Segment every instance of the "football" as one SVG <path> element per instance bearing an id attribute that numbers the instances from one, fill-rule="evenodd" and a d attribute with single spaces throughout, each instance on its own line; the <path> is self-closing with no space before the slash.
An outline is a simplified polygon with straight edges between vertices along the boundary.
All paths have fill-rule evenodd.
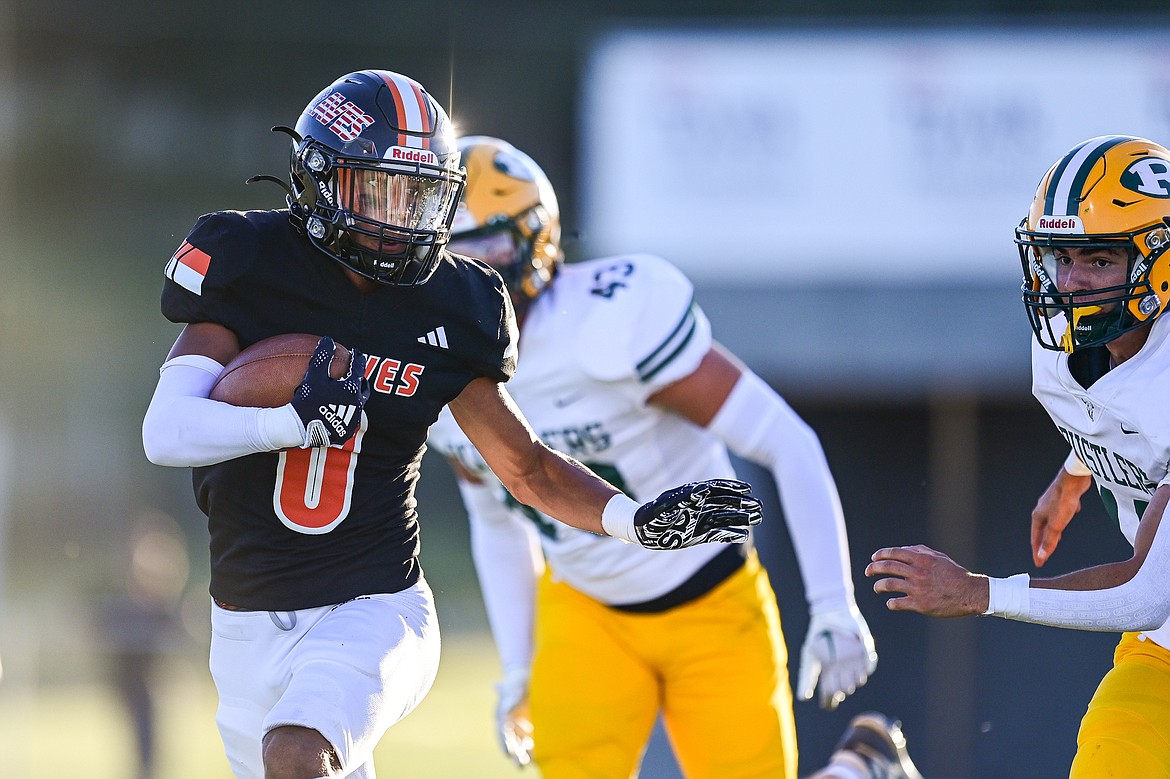
<path id="1" fill-rule="evenodd" d="M 240 406 L 272 408 L 282 406 L 291 401 L 293 394 L 302 381 L 310 359 L 320 338 L 316 335 L 297 333 L 278 335 L 259 341 L 244 349 L 231 360 L 212 388 L 209 397 L 214 400 Z M 338 343 L 329 370 L 330 376 L 335 379 L 345 376 L 349 371 L 350 352 Z"/>

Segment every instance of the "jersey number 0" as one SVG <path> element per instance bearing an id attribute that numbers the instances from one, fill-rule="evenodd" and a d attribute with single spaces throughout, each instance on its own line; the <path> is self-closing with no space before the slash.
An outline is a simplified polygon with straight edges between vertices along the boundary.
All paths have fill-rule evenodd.
<path id="1" fill-rule="evenodd" d="M 275 512 L 285 526 L 297 532 L 314 535 L 328 533 L 344 520 L 350 509 L 355 472 L 362 438 L 368 426 L 368 420 L 363 410 L 361 422 L 357 431 L 343 446 L 282 450 L 279 454 L 273 498 Z"/>

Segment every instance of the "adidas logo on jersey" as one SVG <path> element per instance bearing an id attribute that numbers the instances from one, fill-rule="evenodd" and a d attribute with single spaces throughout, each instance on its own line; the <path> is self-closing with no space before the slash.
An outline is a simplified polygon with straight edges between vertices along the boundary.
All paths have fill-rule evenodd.
<path id="1" fill-rule="evenodd" d="M 448 349 L 448 344 L 444 326 L 439 327 L 430 331 L 416 340 L 419 342 L 444 349 Z"/>

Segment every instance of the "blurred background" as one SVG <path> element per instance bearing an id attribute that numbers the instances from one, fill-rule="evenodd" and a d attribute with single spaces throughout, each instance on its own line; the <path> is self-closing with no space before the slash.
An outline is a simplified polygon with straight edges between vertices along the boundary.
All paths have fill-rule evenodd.
<path id="1" fill-rule="evenodd" d="M 1000 576 L 1030 569 L 1028 513 L 1068 451 L 1028 391 L 1029 330 L 1018 297 L 1020 270 L 1011 235 L 1045 169 L 1079 140 L 1112 132 L 1170 140 L 1170 20 L 1161 1 L 1115 0 L 1104 14 L 1095 2 L 917 2 L 690 0 L 280 3 L 0 0 L 0 708 L 4 774 L 31 778 L 230 777 L 213 725 L 215 698 L 207 674 L 206 531 L 184 470 L 152 467 L 142 455 L 138 428 L 161 362 L 178 331 L 157 313 L 163 266 L 197 217 L 208 210 L 280 207 L 277 187 L 242 184 L 253 173 L 286 174 L 287 143 L 268 128 L 293 123 L 307 101 L 340 74 L 368 67 L 396 70 L 420 80 L 447 108 L 461 131 L 503 136 L 540 161 L 559 191 L 571 259 L 629 250 L 663 253 L 690 274 L 717 336 L 779 390 L 821 435 L 846 510 L 858 597 L 882 656 L 874 679 L 833 714 L 797 704 L 802 773 L 822 765 L 851 715 L 876 708 L 902 720 L 916 761 L 929 778 L 1045 779 L 1067 775 L 1079 721 L 1117 638 L 992 620 L 939 621 L 888 613 L 860 572 L 876 547 L 930 542 L 970 567 Z M 496 663 L 468 554 L 466 523 L 447 468 L 429 455 L 420 493 L 424 566 L 437 595 L 446 644 L 436 690 L 378 749 L 382 776 L 517 776 L 497 753 L 491 724 Z M 765 473 L 745 466 L 771 510 L 757 541 L 778 591 L 791 653 L 798 654 L 806 623 L 802 587 L 775 494 Z M 1129 554 L 1126 544 L 1092 498 L 1043 572 L 1057 572 Z M 643 777 L 678 776 L 659 735 L 649 748 Z"/>

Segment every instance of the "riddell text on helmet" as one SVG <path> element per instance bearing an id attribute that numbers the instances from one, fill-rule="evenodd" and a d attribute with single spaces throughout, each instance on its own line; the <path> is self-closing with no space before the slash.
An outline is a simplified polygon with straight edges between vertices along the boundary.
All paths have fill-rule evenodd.
<path id="1" fill-rule="evenodd" d="M 387 150 L 384 156 L 386 159 L 425 163 L 434 165 L 438 165 L 438 159 L 436 154 L 429 150 L 408 148 L 406 147 L 394 146 Z"/>
<path id="2" fill-rule="evenodd" d="M 1076 216 L 1044 216 L 1038 218 L 1036 228 L 1037 231 L 1072 233 L 1084 233 L 1084 227 L 1080 218 Z"/>

